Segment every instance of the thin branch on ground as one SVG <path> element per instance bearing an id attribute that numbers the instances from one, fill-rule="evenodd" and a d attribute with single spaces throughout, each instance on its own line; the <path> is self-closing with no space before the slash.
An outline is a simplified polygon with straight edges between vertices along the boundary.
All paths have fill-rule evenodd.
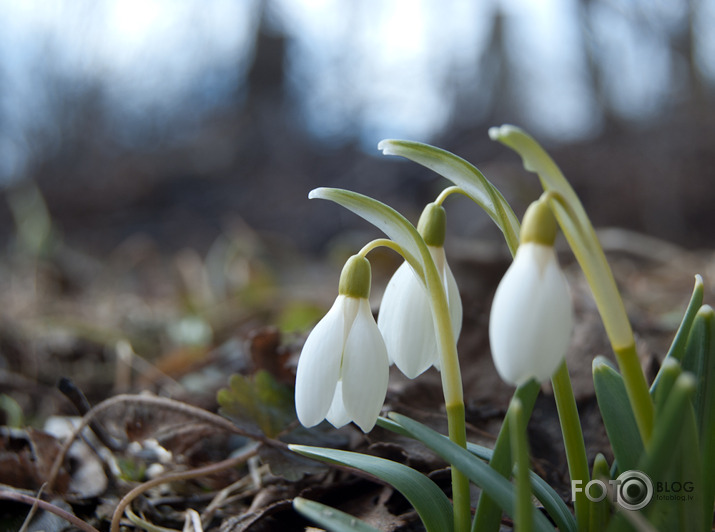
<path id="1" fill-rule="evenodd" d="M 83 531 L 88 532 L 99 532 L 97 529 L 65 510 L 48 502 L 29 495 L 7 490 L 0 490 L 0 499 L 10 500 L 30 505 L 52 513 L 63 519 Z"/>
<path id="2" fill-rule="evenodd" d="M 142 484 L 133 489 L 121 499 L 114 512 L 111 523 L 110 532 L 119 532 L 119 523 L 126 507 L 137 497 L 146 491 L 156 486 L 169 482 L 181 481 L 201 477 L 235 467 L 244 463 L 251 457 L 257 454 L 260 444 L 254 444 L 237 456 L 216 463 L 190 470 L 172 473 L 153 479 Z"/>
<path id="3" fill-rule="evenodd" d="M 70 436 L 64 443 L 55 460 L 47 478 L 47 491 L 51 490 L 64 461 L 66 454 L 74 441 L 88 424 L 98 415 L 120 404 L 126 403 L 143 404 L 161 409 L 172 410 L 214 426 L 223 430 L 260 442 L 265 445 L 282 449 L 287 449 L 287 445 L 277 440 L 269 438 L 262 434 L 251 433 L 242 429 L 227 419 L 206 410 L 175 400 L 154 396 L 123 394 L 108 399 L 96 405 L 82 418 Z"/>

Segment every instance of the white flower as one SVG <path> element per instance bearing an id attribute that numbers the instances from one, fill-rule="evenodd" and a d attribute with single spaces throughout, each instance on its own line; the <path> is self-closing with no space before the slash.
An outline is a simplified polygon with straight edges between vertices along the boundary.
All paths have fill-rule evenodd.
<path id="1" fill-rule="evenodd" d="M 375 424 L 385 398 L 388 382 L 389 366 L 385 344 L 373 318 L 367 298 L 340 294 L 328 312 L 309 335 L 302 350 L 297 369 L 295 397 L 298 419 L 305 427 L 311 427 L 326 419 L 337 428 L 353 421 L 365 432 L 369 432 Z"/>
<path id="2" fill-rule="evenodd" d="M 489 328 L 491 350 L 496 369 L 503 380 L 517 386 L 533 378 L 541 382 L 549 379 L 562 361 L 568 348 L 573 321 L 571 301 L 567 284 L 552 246 L 531 242 L 520 244 L 513 262 L 499 284 L 492 304 Z"/>
<path id="3" fill-rule="evenodd" d="M 395 364 L 408 378 L 415 378 L 434 364 L 439 369 L 439 355 L 434 324 L 427 289 L 406 261 L 397 270 L 386 287 L 380 308 L 377 324 L 384 337 L 390 362 Z M 456 340 L 461 330 L 462 318 L 462 306 L 457 284 L 445 258 L 444 247 L 428 246 L 446 291 L 453 333 Z"/>

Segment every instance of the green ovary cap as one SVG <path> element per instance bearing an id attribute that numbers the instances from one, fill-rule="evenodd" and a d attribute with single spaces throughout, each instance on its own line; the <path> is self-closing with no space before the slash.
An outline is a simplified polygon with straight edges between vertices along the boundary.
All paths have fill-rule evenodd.
<path id="1" fill-rule="evenodd" d="M 417 228 L 419 233 L 423 238 L 426 244 L 430 246 L 441 247 L 444 245 L 446 230 L 446 214 L 445 210 L 442 206 L 434 203 L 427 204 L 420 217 Z"/>
<path id="2" fill-rule="evenodd" d="M 368 259 L 359 255 L 353 255 L 347 261 L 341 273 L 339 284 L 339 294 L 351 297 L 368 299 L 371 286 L 371 267 Z"/>
<path id="3" fill-rule="evenodd" d="M 557 223 L 547 201 L 540 199 L 532 203 L 527 209 L 523 219 L 520 234 L 520 244 L 531 242 L 553 247 L 557 232 Z"/>

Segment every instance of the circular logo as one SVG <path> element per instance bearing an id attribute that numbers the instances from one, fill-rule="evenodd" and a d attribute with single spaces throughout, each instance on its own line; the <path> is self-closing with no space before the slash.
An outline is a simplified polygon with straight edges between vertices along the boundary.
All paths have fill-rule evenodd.
<path id="1" fill-rule="evenodd" d="M 653 496 L 653 485 L 651 480 L 648 475 L 640 471 L 633 470 L 629 470 L 618 476 L 616 493 L 617 503 L 623 508 L 627 510 L 639 510 L 645 507 L 651 500 Z"/>

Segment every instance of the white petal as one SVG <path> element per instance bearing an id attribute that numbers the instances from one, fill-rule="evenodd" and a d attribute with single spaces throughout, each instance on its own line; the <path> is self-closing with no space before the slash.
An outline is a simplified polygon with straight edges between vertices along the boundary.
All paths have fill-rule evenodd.
<path id="1" fill-rule="evenodd" d="M 350 417 L 364 432 L 368 432 L 373 428 L 384 402 L 389 378 L 389 364 L 385 344 L 371 313 L 368 301 L 365 299 L 360 302 L 359 310 L 347 339 L 343 358 L 342 377 L 343 399 L 344 406 Z"/>
<path id="2" fill-rule="evenodd" d="M 325 418 L 335 427 L 339 428 L 349 423 L 351 419 L 344 406 L 343 399 L 343 390 L 342 381 L 338 381 L 333 399 L 327 414 Z"/>
<path id="3" fill-rule="evenodd" d="M 572 325 L 572 306 L 566 281 L 559 267 L 553 248 L 537 244 L 529 243 L 520 246 L 514 260 L 497 289 L 491 309 L 489 332 L 492 354 L 496 368 L 503 380 L 518 386 L 532 377 L 544 382 L 551 377 L 562 360 L 568 347 Z"/>
<path id="4" fill-rule="evenodd" d="M 296 375 L 295 401 L 298 418 L 302 425 L 309 427 L 316 425 L 324 419 L 332 402 L 339 377 L 342 354 L 345 341 L 345 314 L 346 298 L 339 295 L 333 306 L 310 333 L 303 347 L 298 363 Z"/>
<path id="5" fill-rule="evenodd" d="M 385 290 L 378 317 L 378 326 L 384 338 L 390 360 L 409 378 L 415 378 L 437 361 L 438 355 L 431 310 L 426 289 L 408 264 L 404 262 L 394 274 Z"/>

